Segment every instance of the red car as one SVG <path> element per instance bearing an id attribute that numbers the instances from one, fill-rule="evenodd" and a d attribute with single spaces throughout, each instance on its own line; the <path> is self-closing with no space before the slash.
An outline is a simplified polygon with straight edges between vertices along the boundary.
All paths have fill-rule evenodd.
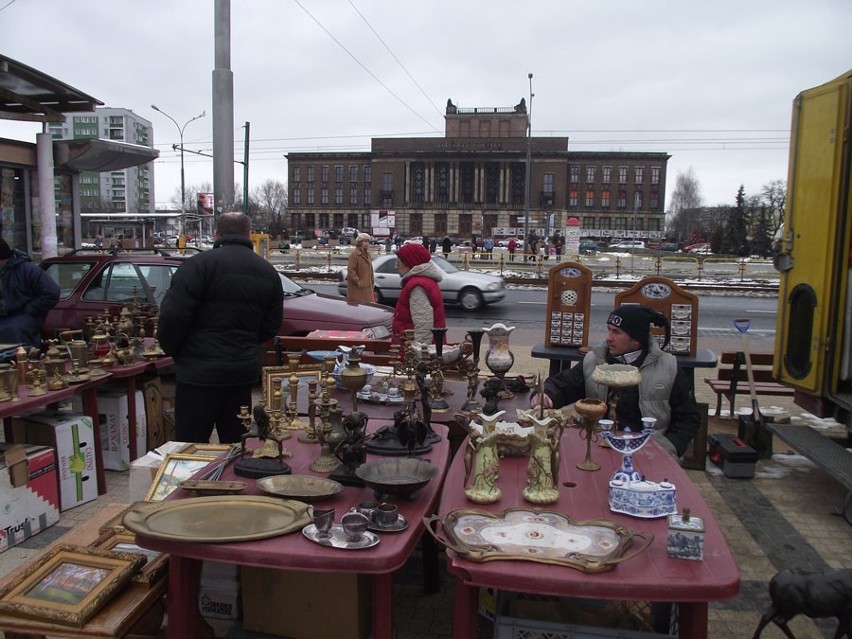
<path id="1" fill-rule="evenodd" d="M 46 259 L 40 264 L 59 285 L 61 290 L 59 302 L 48 314 L 42 333 L 52 338 L 59 329 L 83 329 L 87 317 L 103 314 L 107 310 L 115 317 L 132 298 L 158 306 L 170 284 L 172 276 L 184 261 L 195 252 L 182 255 L 159 249 L 134 249 L 119 251 L 103 251 L 81 249 L 60 257 Z M 314 330 L 323 329 L 354 331 L 368 328 L 373 330 L 378 339 L 389 335 L 393 314 L 392 309 L 378 304 L 354 304 L 338 297 L 316 294 L 279 273 L 284 293 L 284 317 L 279 334 L 283 336 L 303 336 Z"/>

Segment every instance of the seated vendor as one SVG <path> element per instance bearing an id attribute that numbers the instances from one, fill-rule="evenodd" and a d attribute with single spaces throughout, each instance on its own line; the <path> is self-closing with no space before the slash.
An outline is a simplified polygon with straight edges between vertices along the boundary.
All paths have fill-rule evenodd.
<path id="1" fill-rule="evenodd" d="M 691 386 L 684 372 L 680 369 L 675 356 L 660 349 L 656 337 L 650 333 L 651 324 L 666 328 L 666 343 L 669 336 L 669 327 L 665 316 L 648 307 L 637 305 L 624 305 L 614 310 L 607 319 L 607 339 L 587 353 L 582 364 L 562 371 L 546 380 L 542 394 L 533 395 L 530 402 L 532 407 L 560 408 L 587 397 L 606 401 L 608 388 L 592 381 L 592 374 L 597 366 L 603 364 L 629 364 L 637 367 L 641 373 L 641 381 L 638 386 L 622 388 L 617 408 L 617 419 L 621 427 L 629 426 L 634 431 L 640 430 L 642 417 L 656 417 L 657 440 L 674 456 L 682 457 L 700 425 L 700 416 Z"/>

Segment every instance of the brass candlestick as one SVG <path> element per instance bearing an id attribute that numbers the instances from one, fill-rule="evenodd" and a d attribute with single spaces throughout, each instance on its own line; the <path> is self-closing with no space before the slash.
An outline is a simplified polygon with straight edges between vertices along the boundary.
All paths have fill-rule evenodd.
<path id="1" fill-rule="evenodd" d="M 298 441 L 303 443 L 312 444 L 318 443 L 316 432 L 317 393 L 318 382 L 315 379 L 308 382 L 309 393 L 308 424 L 303 433 L 299 434 Z"/>
<path id="2" fill-rule="evenodd" d="M 591 446 L 593 439 L 597 439 L 597 434 L 599 430 L 598 420 L 601 419 L 608 409 L 607 403 L 601 400 L 590 398 L 578 400 L 575 404 L 575 410 L 578 416 L 575 426 L 579 429 L 581 438 L 586 440 L 586 452 L 585 459 L 577 464 L 578 469 L 589 471 L 594 471 L 599 469 L 600 465 L 593 461 L 591 457 Z"/>
<path id="3" fill-rule="evenodd" d="M 291 371 L 288 381 L 290 392 L 290 410 L 283 428 L 290 430 L 302 430 L 306 428 L 305 423 L 299 419 L 297 398 L 298 392 L 299 379 L 296 372 L 299 364 L 300 355 L 288 356 L 288 361 Z"/>
<path id="4" fill-rule="evenodd" d="M 331 433 L 330 412 L 332 405 L 332 401 L 330 397 L 330 387 L 334 382 L 332 378 L 327 378 L 324 382 L 320 406 L 321 423 L 316 431 L 317 436 L 321 446 L 320 456 L 310 465 L 310 469 L 315 472 L 320 472 L 329 473 L 336 469 L 340 463 L 338 459 L 332 454 L 328 438 Z"/>
<path id="5" fill-rule="evenodd" d="M 479 384 L 479 365 L 481 349 L 481 343 L 485 333 L 484 329 L 472 329 L 467 332 L 472 345 L 473 352 L 472 357 L 468 365 L 466 373 L 468 382 L 467 399 L 461 410 L 465 412 L 478 413 L 482 411 L 482 405 L 477 401 L 476 396 Z"/>

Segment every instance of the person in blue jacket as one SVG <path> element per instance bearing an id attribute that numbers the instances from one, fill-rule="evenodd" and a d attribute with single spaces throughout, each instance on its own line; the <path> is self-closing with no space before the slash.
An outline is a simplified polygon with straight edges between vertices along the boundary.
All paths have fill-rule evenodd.
<path id="1" fill-rule="evenodd" d="M 43 269 L 36 265 L 26 253 L 12 249 L 4 239 L 0 238 L 0 343 L 40 347 L 42 342 L 41 332 L 47 313 L 57 304 L 60 294 L 60 287 Z"/>

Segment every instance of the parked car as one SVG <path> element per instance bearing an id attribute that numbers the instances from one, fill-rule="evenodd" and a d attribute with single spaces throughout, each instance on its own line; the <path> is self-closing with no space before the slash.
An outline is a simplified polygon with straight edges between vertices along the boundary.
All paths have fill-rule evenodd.
<path id="1" fill-rule="evenodd" d="M 433 255 L 432 260 L 445 276 L 439 284 L 445 304 L 457 304 L 470 311 L 478 310 L 485 305 L 497 302 L 505 297 L 505 283 L 501 277 L 469 271 L 461 271 L 440 256 Z M 399 297 L 401 289 L 401 279 L 396 270 L 396 254 L 390 254 L 375 258 L 372 262 L 375 275 L 376 296 L 378 303 L 394 305 Z M 337 285 L 341 295 L 345 295 L 346 283 L 345 279 Z"/>
<path id="2" fill-rule="evenodd" d="M 579 244 L 579 250 L 583 253 L 594 253 L 600 249 L 600 245 L 597 241 L 593 240 L 582 240 Z"/>
<path id="3" fill-rule="evenodd" d="M 422 244 L 423 240 L 422 236 L 414 236 L 416 237 L 411 237 L 404 240 L 403 244 L 407 244 L 412 243 Z"/>
<path id="4" fill-rule="evenodd" d="M 660 244 L 657 250 L 663 252 L 676 252 L 680 251 L 678 243 L 673 243 L 665 242 Z"/>
<path id="5" fill-rule="evenodd" d="M 633 240 L 623 240 L 617 243 L 609 245 L 608 249 L 624 250 L 637 249 L 646 249 L 645 241 Z"/>
<path id="6" fill-rule="evenodd" d="M 703 254 L 709 254 L 712 252 L 710 243 L 704 242 L 694 244 L 684 247 L 683 251 L 684 253 Z"/>
<path id="7" fill-rule="evenodd" d="M 53 337 L 59 329 L 84 329 L 87 318 L 103 314 L 106 308 L 115 316 L 132 299 L 159 306 L 175 272 L 195 251 L 182 255 L 159 249 L 133 249 L 120 252 L 99 252 L 92 250 L 76 250 L 64 256 L 46 259 L 40 264 L 59 285 L 61 290 L 59 302 L 47 315 L 43 332 L 46 336 Z M 284 318 L 278 335 L 287 336 L 303 336 L 316 329 L 353 330 L 372 329 L 377 338 L 389 336 L 393 312 L 385 306 L 378 304 L 350 303 L 335 296 L 318 294 L 279 274 L 284 294 Z M 269 351 L 272 347 L 271 343 L 263 348 Z"/>
<path id="8" fill-rule="evenodd" d="M 340 244 L 350 244 L 359 233 L 359 229 L 352 227 L 343 227 L 338 235 L 338 240 Z"/>

